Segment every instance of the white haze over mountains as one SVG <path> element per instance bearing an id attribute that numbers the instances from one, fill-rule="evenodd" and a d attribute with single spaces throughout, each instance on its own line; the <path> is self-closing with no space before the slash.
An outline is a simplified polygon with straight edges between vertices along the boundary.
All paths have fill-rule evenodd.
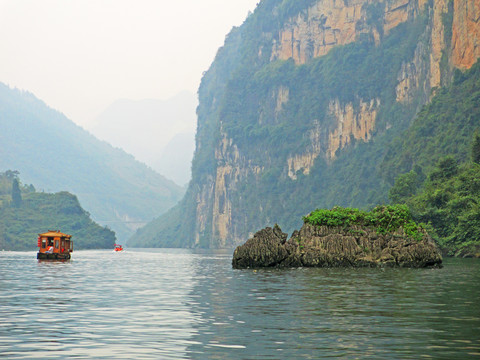
<path id="1" fill-rule="evenodd" d="M 191 172 L 191 162 L 195 146 L 196 115 L 195 111 L 197 104 L 196 94 L 184 91 L 167 100 L 150 99 L 137 101 L 124 99 L 116 101 L 101 113 L 88 128 L 96 137 L 124 150 L 133 155 L 138 160 L 146 164 L 161 174 L 181 185 L 185 185 L 190 180 Z"/>
<path id="2" fill-rule="evenodd" d="M 172 1 L 150 0 L 0 0 L 0 81 L 14 88 L 29 91 L 76 123 L 116 146 L 122 148 L 161 173 L 181 184 L 186 183 L 185 167 L 190 168 L 191 153 L 186 164 L 180 164 L 181 159 L 174 156 L 189 154 L 196 107 L 188 99 L 175 112 L 159 109 L 171 100 L 184 90 L 193 94 L 197 92 L 203 72 L 207 70 L 232 27 L 241 25 L 249 12 L 254 10 L 259 0 L 194 0 Z M 175 144 L 185 149 L 185 154 L 175 149 Z M 168 161 L 173 162 L 178 166 L 166 165 Z M 170 99 L 164 101 L 143 99 Z M 165 165 L 170 171 L 162 170 Z"/>

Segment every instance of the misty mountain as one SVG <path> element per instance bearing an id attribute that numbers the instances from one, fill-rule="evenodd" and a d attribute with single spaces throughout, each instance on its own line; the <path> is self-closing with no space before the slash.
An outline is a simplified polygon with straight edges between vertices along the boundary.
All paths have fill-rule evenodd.
<path id="1" fill-rule="evenodd" d="M 421 110 L 451 84 L 457 73 L 472 76 L 469 71 L 480 56 L 480 25 L 477 8 L 467 1 L 383 0 L 328 1 L 318 0 L 263 0 L 241 26 L 232 29 L 203 78 L 199 90 L 198 122 L 195 154 L 192 164 L 192 178 L 185 196 L 178 205 L 136 233 L 131 245 L 141 246 L 232 247 L 242 243 L 258 229 L 278 223 L 285 232 L 301 227 L 301 218 L 316 208 L 330 208 L 336 205 L 364 208 L 388 202 L 388 192 L 398 175 L 421 163 L 425 174 L 429 172 L 438 158 L 450 154 L 460 161 L 465 158 L 471 136 L 480 123 L 477 116 L 467 111 L 459 118 L 440 118 L 433 114 L 421 119 L 437 118 L 439 127 L 421 124 L 406 146 L 401 141 Z M 471 96 L 464 96 L 466 102 L 472 102 Z"/>
<path id="2" fill-rule="evenodd" d="M 153 168 L 158 170 L 161 174 L 168 174 L 168 177 L 178 184 L 183 186 L 187 184 L 191 177 L 191 163 L 195 147 L 195 132 L 191 131 L 191 132 L 180 133 L 175 135 L 164 147 L 161 154 L 153 164 Z"/>
<path id="3" fill-rule="evenodd" d="M 52 192 L 67 191 L 78 196 L 81 206 L 91 214 L 94 220 L 113 229 L 121 241 L 125 241 L 134 230 L 173 206 L 182 196 L 183 190 L 173 182 L 160 175 L 122 150 L 99 140 L 57 111 L 50 108 L 43 102 L 30 93 L 17 90 L 0 83 L 0 171 L 18 170 L 24 183 L 34 183 L 37 189 Z"/>
<path id="4" fill-rule="evenodd" d="M 118 100 L 113 103 L 99 115 L 88 129 L 97 137 L 108 142 L 114 146 L 121 148 L 163 175 L 179 184 L 183 185 L 190 180 L 190 170 L 194 147 L 194 136 L 182 137 L 182 143 L 175 146 L 173 140 L 177 135 L 186 133 L 194 135 L 196 124 L 196 110 L 197 102 L 196 95 L 184 90 L 168 100 L 149 99 L 136 101 L 125 99 Z M 165 156 L 172 156 L 181 160 L 172 167 L 165 160 Z M 165 153 L 164 148 L 168 145 L 169 147 Z"/>

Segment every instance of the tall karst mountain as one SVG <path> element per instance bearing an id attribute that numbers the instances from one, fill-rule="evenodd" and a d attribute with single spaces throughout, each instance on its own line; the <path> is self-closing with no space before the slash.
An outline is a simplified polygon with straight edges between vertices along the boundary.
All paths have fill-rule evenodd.
<path id="1" fill-rule="evenodd" d="M 183 190 L 177 185 L 136 160 L 132 156 L 119 149 L 99 140 L 47 105 L 30 93 L 12 89 L 0 82 L 0 172 L 8 170 L 18 170 L 24 183 L 33 183 L 38 189 L 48 192 L 68 191 L 77 195 L 82 207 L 88 211 L 96 221 L 114 230 L 119 241 L 126 241 L 136 229 L 176 204 L 183 194 Z"/>
<path id="2" fill-rule="evenodd" d="M 389 169 L 384 163 L 386 152 L 393 140 L 407 130 L 418 112 L 441 88 L 449 85 L 458 69 L 464 71 L 473 66 L 480 54 L 480 1 L 473 0 L 262 0 L 241 27 L 232 30 L 203 79 L 199 91 L 198 123 L 195 155 L 192 167 L 192 179 L 186 195 L 179 205 L 138 232 L 132 245 L 149 246 L 230 247 L 242 242 L 257 229 L 277 222 L 288 231 L 300 226 L 297 220 L 315 208 L 338 205 L 364 207 L 387 201 L 387 193 L 397 172 L 411 169 Z M 446 153 L 448 149 L 438 148 L 436 154 Z M 416 165 L 412 158 L 408 166 Z"/>

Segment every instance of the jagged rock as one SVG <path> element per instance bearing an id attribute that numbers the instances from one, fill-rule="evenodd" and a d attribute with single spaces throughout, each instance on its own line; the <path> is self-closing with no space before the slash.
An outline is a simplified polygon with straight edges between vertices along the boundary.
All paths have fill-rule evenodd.
<path id="1" fill-rule="evenodd" d="M 279 226 L 275 224 L 274 228 L 268 227 L 259 231 L 242 246 L 237 248 L 234 255 L 233 264 L 234 268 L 263 267 L 273 267 L 282 263 L 289 255 L 290 246 L 286 244 L 288 234 L 282 232 Z"/>
<path id="2" fill-rule="evenodd" d="M 290 239 L 286 242 L 287 236 L 276 224 L 273 229 L 268 227 L 258 232 L 242 246 L 237 247 L 233 255 L 232 266 L 238 268 L 283 267 L 406 267 L 420 268 L 433 266 L 440 267 L 442 263 L 442 257 L 438 248 L 429 235 L 423 229 L 423 239 L 419 241 L 407 237 L 402 228 L 392 233 L 386 234 L 378 234 L 375 228 L 360 226 L 338 227 L 316 226 L 308 224 L 304 224 L 300 231 L 295 231 Z"/>

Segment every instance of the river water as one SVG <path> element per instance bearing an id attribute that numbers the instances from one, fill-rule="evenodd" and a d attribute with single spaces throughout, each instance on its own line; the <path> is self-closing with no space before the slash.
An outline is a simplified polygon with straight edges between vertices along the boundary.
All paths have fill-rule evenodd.
<path id="1" fill-rule="evenodd" d="M 231 265 L 232 252 L 202 253 L 185 250 L 127 250 L 121 254 L 110 251 L 75 251 L 70 262 L 37 262 L 34 252 L 0 252 L 0 358 L 19 359 L 318 359 L 330 358 L 351 359 L 480 359 L 480 261 L 473 259 L 445 259 L 444 269 L 340 269 L 232 270 Z"/>

